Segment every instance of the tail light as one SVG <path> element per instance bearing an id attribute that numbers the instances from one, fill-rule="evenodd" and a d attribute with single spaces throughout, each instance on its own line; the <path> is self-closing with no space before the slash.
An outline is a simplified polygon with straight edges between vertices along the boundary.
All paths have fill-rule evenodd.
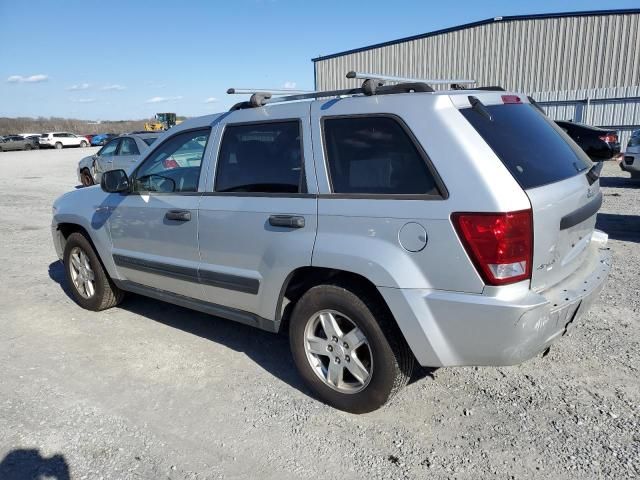
<path id="1" fill-rule="evenodd" d="M 618 138 L 617 134 L 605 134 L 607 135 L 599 136 L 600 137 L 598 138 L 607 143 L 618 143 Z"/>
<path id="2" fill-rule="evenodd" d="M 504 104 L 521 104 L 522 102 L 519 96 L 515 95 L 502 95 L 501 98 Z"/>
<path id="3" fill-rule="evenodd" d="M 179 165 L 176 161 L 176 160 L 170 157 L 162 161 L 164 168 L 169 169 L 174 169 L 179 167 Z"/>
<path id="4" fill-rule="evenodd" d="M 531 278 L 533 250 L 533 236 L 532 213 L 530 209 L 521 211 L 502 213 L 452 213 L 452 221 L 465 248 L 476 268 L 488 285 L 504 285 Z"/>

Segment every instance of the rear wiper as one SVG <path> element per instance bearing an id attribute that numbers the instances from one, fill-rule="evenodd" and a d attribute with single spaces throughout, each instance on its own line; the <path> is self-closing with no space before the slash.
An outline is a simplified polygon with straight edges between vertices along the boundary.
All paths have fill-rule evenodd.
<path id="1" fill-rule="evenodd" d="M 486 107 L 477 97 L 473 96 L 468 96 L 468 99 L 471 105 L 472 109 L 490 121 L 494 121 L 493 120 L 492 116 Z"/>
<path id="2" fill-rule="evenodd" d="M 596 162 L 587 173 L 586 176 L 590 185 L 592 185 L 600 176 L 601 171 L 603 167 L 603 162 Z"/>
<path id="3" fill-rule="evenodd" d="M 527 96 L 527 98 L 532 106 L 533 106 L 540 112 L 545 115 L 546 115 L 545 111 L 543 110 L 536 100 L 531 97 L 532 96 Z"/>

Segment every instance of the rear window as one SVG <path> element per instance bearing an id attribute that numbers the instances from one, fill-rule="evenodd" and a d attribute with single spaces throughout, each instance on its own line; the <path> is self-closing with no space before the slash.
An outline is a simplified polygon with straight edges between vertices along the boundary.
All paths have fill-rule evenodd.
<path id="1" fill-rule="evenodd" d="M 591 163 L 584 153 L 575 145 L 561 128 L 529 104 L 485 105 L 493 120 L 490 120 L 478 110 L 471 108 L 460 109 L 461 113 L 473 126 L 493 150 L 523 189 L 534 188 L 566 179 L 590 168 Z"/>
<path id="2" fill-rule="evenodd" d="M 144 138 L 143 140 L 149 147 L 156 139 L 156 137 L 151 137 L 153 138 Z"/>

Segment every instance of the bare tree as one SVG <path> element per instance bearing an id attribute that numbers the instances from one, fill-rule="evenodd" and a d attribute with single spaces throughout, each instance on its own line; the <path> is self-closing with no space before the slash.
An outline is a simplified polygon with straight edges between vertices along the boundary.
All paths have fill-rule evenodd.
<path id="1" fill-rule="evenodd" d="M 98 123 L 75 119 L 69 119 L 54 117 L 47 118 L 43 117 L 34 118 L 24 117 L 11 118 L 7 117 L 0 117 L 0 135 L 5 135 L 25 133 L 41 133 L 55 131 L 66 131 L 82 135 L 105 133 L 125 133 L 135 131 L 143 130 L 144 126 L 145 120 L 109 121 L 105 121 Z"/>

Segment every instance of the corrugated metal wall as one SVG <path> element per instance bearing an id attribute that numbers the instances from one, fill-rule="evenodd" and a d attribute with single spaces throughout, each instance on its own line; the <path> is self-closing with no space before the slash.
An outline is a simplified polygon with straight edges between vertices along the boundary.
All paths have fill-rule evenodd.
<path id="1" fill-rule="evenodd" d="M 471 78 L 477 80 L 479 85 L 501 85 L 507 89 L 525 92 L 557 91 L 633 85 L 640 85 L 640 14 L 627 13 L 586 16 L 512 20 L 504 20 L 326 59 L 315 62 L 317 90 L 326 90 L 357 86 L 359 81 L 346 79 L 345 74 L 351 70 L 421 78 Z"/>

